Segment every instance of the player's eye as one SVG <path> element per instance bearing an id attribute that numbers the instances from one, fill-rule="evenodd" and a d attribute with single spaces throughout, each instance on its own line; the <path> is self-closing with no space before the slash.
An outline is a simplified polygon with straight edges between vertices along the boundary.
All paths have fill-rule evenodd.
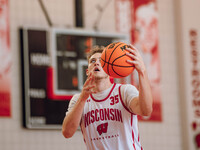
<path id="1" fill-rule="evenodd" d="M 95 59 L 93 59 L 89 62 L 91 63 L 95 63 L 96 62 Z"/>

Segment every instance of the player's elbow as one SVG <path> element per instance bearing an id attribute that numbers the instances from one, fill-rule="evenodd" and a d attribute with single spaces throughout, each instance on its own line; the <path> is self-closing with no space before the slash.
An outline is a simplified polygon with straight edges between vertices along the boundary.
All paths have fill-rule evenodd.
<path id="1" fill-rule="evenodd" d="M 151 116 L 152 111 L 151 113 L 151 111 L 146 111 L 148 112 L 144 112 L 143 115 L 144 116 Z"/>
<path id="2" fill-rule="evenodd" d="M 65 129 L 62 129 L 62 133 L 65 138 L 71 138 L 72 137 L 74 133 L 69 130 Z"/>
<path id="3" fill-rule="evenodd" d="M 142 115 L 143 116 L 151 116 L 153 110 L 152 106 L 150 106 L 148 107 L 144 109 L 143 108 Z"/>

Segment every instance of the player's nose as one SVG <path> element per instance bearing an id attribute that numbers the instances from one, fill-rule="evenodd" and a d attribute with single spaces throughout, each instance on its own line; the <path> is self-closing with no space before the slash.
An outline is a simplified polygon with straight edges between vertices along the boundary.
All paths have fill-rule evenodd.
<path id="1" fill-rule="evenodd" d="M 95 63 L 95 65 L 100 65 L 100 59 L 97 59 Z"/>

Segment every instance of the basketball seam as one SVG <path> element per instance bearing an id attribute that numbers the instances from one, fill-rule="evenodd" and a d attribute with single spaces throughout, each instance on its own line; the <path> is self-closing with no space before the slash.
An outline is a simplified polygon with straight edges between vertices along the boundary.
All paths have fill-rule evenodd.
<path id="1" fill-rule="evenodd" d="M 106 59 L 106 52 L 108 48 L 108 46 L 105 50 L 105 61 Z M 106 63 L 104 60 L 104 65 L 102 67 L 103 69 Z M 103 60 L 102 57 L 101 59 Z"/>
<path id="2" fill-rule="evenodd" d="M 132 66 L 124 66 L 118 65 L 111 63 L 107 62 L 103 59 L 101 59 L 102 61 L 110 65 L 120 67 L 126 67 L 124 68 L 134 67 Z"/>
<path id="3" fill-rule="evenodd" d="M 123 76 L 118 73 L 114 70 L 113 66 L 112 65 L 112 69 L 115 73 L 116 74 L 121 77 L 126 77 L 124 76 Z"/>
<path id="4" fill-rule="evenodd" d="M 112 61 L 112 70 L 118 75 L 122 77 L 126 77 L 122 75 L 121 75 L 115 71 L 113 66 L 115 65 L 113 63 L 118 59 L 124 56 L 126 56 L 126 54 L 125 54 L 123 55 L 122 55 L 114 59 L 114 61 Z M 134 66 L 129 66 L 132 67 Z"/>
<path id="5" fill-rule="evenodd" d="M 114 49 L 110 55 L 110 58 L 109 56 L 108 62 L 111 61 L 110 60 L 112 55 L 116 49 L 118 47 L 122 44 L 124 43 L 121 43 L 117 45 Z M 110 63 L 108 63 L 108 64 L 107 69 L 109 75 L 110 75 L 109 71 L 109 67 Z M 119 43 L 118 41 L 116 44 Z"/>

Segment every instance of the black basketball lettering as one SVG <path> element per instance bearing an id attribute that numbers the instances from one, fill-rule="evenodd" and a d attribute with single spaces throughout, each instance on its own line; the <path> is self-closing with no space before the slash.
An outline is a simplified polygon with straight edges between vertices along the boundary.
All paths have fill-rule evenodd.
<path id="1" fill-rule="evenodd" d="M 126 49 L 126 45 L 123 46 L 119 48 L 122 50 L 123 51 Z"/>
<path id="2" fill-rule="evenodd" d="M 109 49 L 115 48 L 114 47 L 116 43 L 112 43 L 108 48 Z"/>
<path id="3" fill-rule="evenodd" d="M 131 48 L 131 46 L 129 45 L 125 45 L 119 48 L 123 51 L 127 48 Z"/>

